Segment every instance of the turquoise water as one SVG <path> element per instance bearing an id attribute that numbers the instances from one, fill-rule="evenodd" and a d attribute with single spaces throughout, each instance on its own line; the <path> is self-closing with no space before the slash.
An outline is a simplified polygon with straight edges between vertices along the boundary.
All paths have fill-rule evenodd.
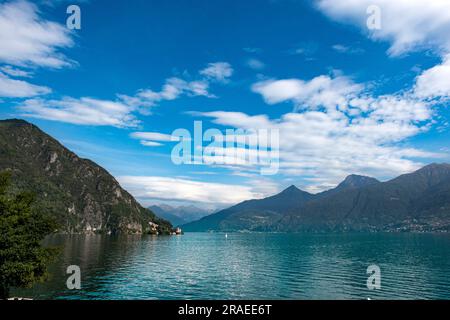
<path id="1" fill-rule="evenodd" d="M 124 236 L 118 237 L 94 235 L 86 236 L 53 236 L 47 240 L 46 244 L 63 246 L 63 253 L 51 268 L 51 280 L 30 290 L 13 292 L 38 299 L 368 299 L 450 299 L 450 234 L 330 234 L 324 235 L 292 234 L 230 233 L 227 238 L 222 233 L 189 233 L 182 236 L 161 237 L 143 236 Z M 66 268 L 70 265 L 78 265 L 81 269 L 82 290 L 67 290 L 66 285 Z M 366 284 L 367 277 L 366 268 L 374 263 L 381 268 L 381 290 L 368 290 Z"/>

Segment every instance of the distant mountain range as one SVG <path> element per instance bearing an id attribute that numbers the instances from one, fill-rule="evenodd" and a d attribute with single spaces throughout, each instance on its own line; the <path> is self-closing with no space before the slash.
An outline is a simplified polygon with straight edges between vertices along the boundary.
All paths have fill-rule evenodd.
<path id="1" fill-rule="evenodd" d="M 159 204 L 148 207 L 149 209 L 162 218 L 167 220 L 173 224 L 171 225 L 177 226 L 191 222 L 199 219 L 212 213 L 211 211 L 199 208 L 193 205 L 183 206 L 174 207 L 169 205 L 163 204 Z"/>
<path id="2" fill-rule="evenodd" d="M 142 207 L 107 171 L 90 160 L 82 159 L 35 126 L 25 121 L 13 119 L 0 121 L 0 170 L 7 170 L 12 172 L 12 181 L 15 191 L 24 190 L 35 192 L 37 198 L 37 207 L 56 218 L 61 227 L 59 231 L 70 233 L 88 233 L 93 232 L 116 233 L 151 233 L 168 234 L 172 228 L 170 223 L 158 217 L 148 209 Z"/>
<path id="3" fill-rule="evenodd" d="M 337 232 L 360 231 L 450 231 L 450 164 L 431 164 L 413 173 L 402 175 L 392 180 L 385 182 L 380 182 L 373 178 L 355 175 L 350 175 L 335 188 L 318 194 L 311 194 L 292 186 L 278 194 L 264 199 L 245 201 L 236 205 L 182 226 L 184 231 L 269 231 L 292 232 Z"/>

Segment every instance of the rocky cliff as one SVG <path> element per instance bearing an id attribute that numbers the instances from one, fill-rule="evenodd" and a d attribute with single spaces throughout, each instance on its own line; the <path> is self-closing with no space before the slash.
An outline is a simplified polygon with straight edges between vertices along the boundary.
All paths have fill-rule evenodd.
<path id="1" fill-rule="evenodd" d="M 104 233 L 151 233 L 165 234 L 170 233 L 172 227 L 170 223 L 157 217 L 153 212 L 143 207 L 104 169 L 90 160 L 80 158 L 57 141 L 34 125 L 22 120 L 0 120 L 0 170 L 8 170 L 12 172 L 13 185 L 16 190 L 29 190 L 36 194 L 37 202 L 36 206 L 55 217 L 60 226 L 60 232 L 79 233 L 99 232 Z"/>

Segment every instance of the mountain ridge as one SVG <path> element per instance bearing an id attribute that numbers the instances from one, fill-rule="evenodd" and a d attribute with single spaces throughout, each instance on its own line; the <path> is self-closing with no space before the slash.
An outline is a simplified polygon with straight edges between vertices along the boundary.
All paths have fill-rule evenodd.
<path id="1" fill-rule="evenodd" d="M 409 174 L 405 174 L 385 182 L 381 182 L 371 177 L 355 175 L 349 175 L 335 188 L 312 196 L 306 201 L 299 201 L 297 206 L 288 205 L 294 203 L 291 199 L 275 210 L 276 214 L 268 215 L 267 210 L 262 208 L 260 204 L 270 198 L 277 198 L 281 195 L 291 194 L 295 189 L 291 186 L 278 194 L 264 199 L 251 201 L 259 203 L 251 209 L 240 210 L 243 204 L 239 204 L 197 221 L 181 226 L 186 231 L 236 231 L 245 230 L 250 231 L 313 232 L 378 231 L 450 231 L 450 164 L 437 164 L 433 163 Z M 261 215 L 265 215 L 269 218 L 252 225 L 243 223 Z M 229 213 L 230 208 L 234 208 L 233 213 Z"/>
<path id="2" fill-rule="evenodd" d="M 47 212 L 56 219 L 60 226 L 59 232 L 72 233 L 89 233 L 93 232 L 112 233 L 145 233 L 166 234 L 170 233 L 172 227 L 169 222 L 159 218 L 151 211 L 142 207 L 129 193 L 120 186 L 116 179 L 104 169 L 91 160 L 81 158 L 33 124 L 21 119 L 0 120 L 0 170 L 7 170 L 11 172 L 14 191 L 27 190 L 34 192 L 37 197 L 37 207 Z"/>

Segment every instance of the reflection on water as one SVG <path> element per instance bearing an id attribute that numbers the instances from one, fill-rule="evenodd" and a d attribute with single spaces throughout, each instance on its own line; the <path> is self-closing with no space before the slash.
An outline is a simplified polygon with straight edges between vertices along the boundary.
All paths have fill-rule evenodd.
<path id="1" fill-rule="evenodd" d="M 74 235 L 69 236 L 55 235 L 46 240 L 46 245 L 63 246 L 63 252 L 56 263 L 50 268 L 51 280 L 30 290 L 15 291 L 14 295 L 31 296 L 37 299 L 368 299 L 450 299 L 450 235 L 414 234 L 357 234 L 331 235 L 239 233 L 228 234 L 228 238 L 219 233 L 189 233 L 178 237 Z M 70 265 L 79 265 L 82 273 L 82 290 L 68 290 L 65 285 L 67 277 L 66 268 Z M 381 267 L 381 290 L 369 291 L 366 286 L 366 269 L 371 263 Z"/>

